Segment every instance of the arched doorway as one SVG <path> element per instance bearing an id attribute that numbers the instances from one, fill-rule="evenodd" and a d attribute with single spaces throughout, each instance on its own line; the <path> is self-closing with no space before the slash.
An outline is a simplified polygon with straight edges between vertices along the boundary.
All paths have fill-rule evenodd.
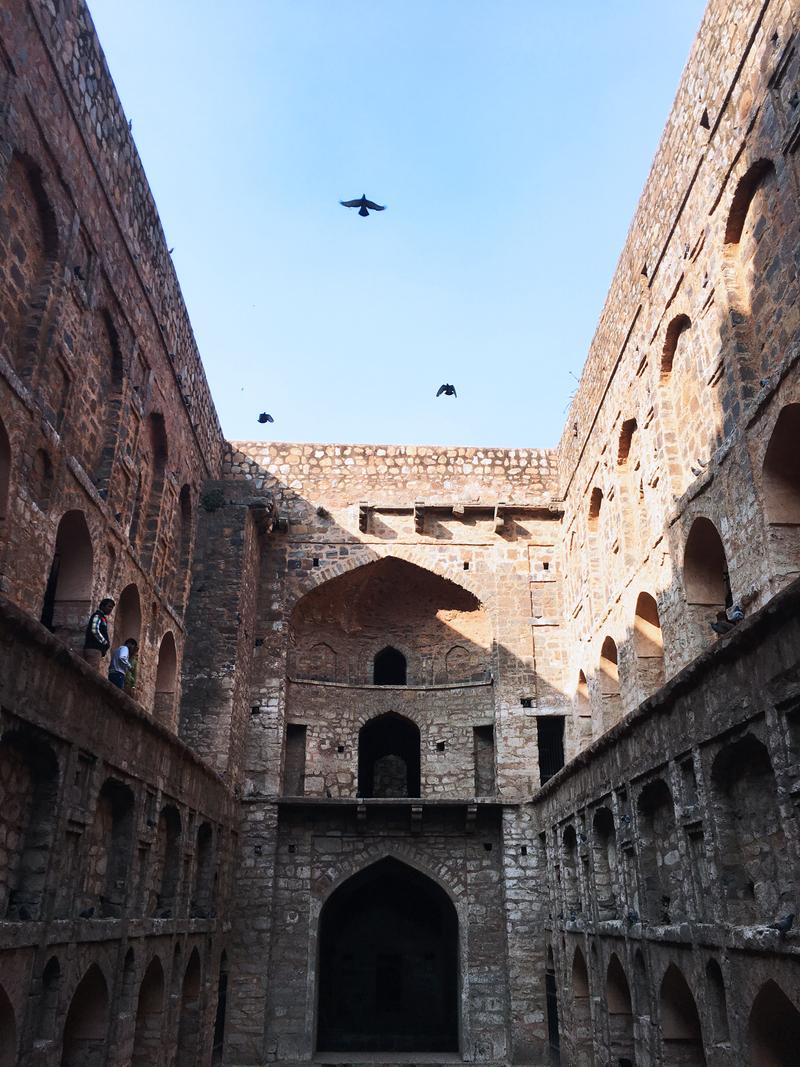
<path id="1" fill-rule="evenodd" d="M 323 907 L 320 923 L 318 1050 L 342 1052 L 454 1052 L 458 1050 L 458 921 L 455 909 L 447 894 L 432 880 L 395 859 L 387 857 L 354 876 L 335 891 Z"/>
<path id="2" fill-rule="evenodd" d="M 105 978 L 97 965 L 93 963 L 84 976 L 71 999 L 64 1028 L 61 1067 L 100 1067 L 106 1057 L 109 1003 L 108 989 Z"/>
<path id="3" fill-rule="evenodd" d="M 54 554 L 43 602 L 41 620 L 44 625 L 64 641 L 80 647 L 91 610 L 91 599 L 93 568 L 93 554 L 91 536 L 83 512 L 74 509 L 63 516 L 58 526 Z"/>
<path id="4" fill-rule="evenodd" d="M 420 735 L 418 727 L 408 719 L 394 713 L 387 713 L 369 721 L 361 730 L 359 735 L 358 794 L 363 797 L 420 797 Z"/>

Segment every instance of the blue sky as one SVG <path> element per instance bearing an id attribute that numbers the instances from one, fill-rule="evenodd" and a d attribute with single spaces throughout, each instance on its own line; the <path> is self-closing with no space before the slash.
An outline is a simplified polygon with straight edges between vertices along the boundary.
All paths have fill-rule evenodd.
<path id="1" fill-rule="evenodd" d="M 229 438 L 547 447 L 556 444 L 617 260 L 704 8 L 700 0 L 584 0 L 562 5 L 528 0 L 143 0 L 88 0 L 156 200 L 225 433 Z M 337 204 L 363 192 L 389 208 L 365 220 Z M 433 395 L 445 380 L 457 385 L 458 399 Z M 262 409 L 273 414 L 275 425 L 262 428 L 255 419 Z"/>

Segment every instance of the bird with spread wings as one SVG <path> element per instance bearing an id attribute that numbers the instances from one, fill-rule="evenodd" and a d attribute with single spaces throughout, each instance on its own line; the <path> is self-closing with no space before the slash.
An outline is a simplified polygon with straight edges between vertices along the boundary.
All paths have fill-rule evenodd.
<path id="1" fill-rule="evenodd" d="M 446 383 L 440 386 L 436 394 L 437 398 L 443 394 L 448 396 L 452 396 L 457 397 L 457 393 L 455 388 L 452 384 Z"/>
<path id="2" fill-rule="evenodd" d="M 369 216 L 369 210 L 377 211 L 381 211 L 385 210 L 385 206 L 380 205 L 367 199 L 364 193 L 361 198 L 347 201 L 340 201 L 340 205 L 350 208 L 360 208 L 358 214 L 363 217 Z"/>

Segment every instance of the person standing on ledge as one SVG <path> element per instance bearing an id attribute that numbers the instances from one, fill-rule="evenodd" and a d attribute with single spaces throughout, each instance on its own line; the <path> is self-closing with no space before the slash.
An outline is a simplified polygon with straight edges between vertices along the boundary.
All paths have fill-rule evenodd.
<path id="1" fill-rule="evenodd" d="M 108 680 L 120 689 L 124 689 L 127 676 L 132 667 L 131 658 L 135 658 L 138 642 L 133 638 L 129 638 L 120 646 L 113 650 L 108 673 Z"/>
<path id="2" fill-rule="evenodd" d="M 110 647 L 110 640 L 108 634 L 108 618 L 115 606 L 115 601 L 111 598 L 104 598 L 90 617 L 87 627 L 84 641 L 83 656 L 84 660 L 96 669 L 99 669 L 100 661 Z"/>

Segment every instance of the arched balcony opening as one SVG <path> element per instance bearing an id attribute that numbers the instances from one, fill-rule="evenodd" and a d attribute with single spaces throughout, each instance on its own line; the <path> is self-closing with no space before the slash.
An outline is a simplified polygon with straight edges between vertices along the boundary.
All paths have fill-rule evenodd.
<path id="1" fill-rule="evenodd" d="M 421 873 L 389 857 L 374 864 L 350 878 L 329 897 L 320 916 L 320 963 L 318 1049 L 322 1052 L 375 1053 L 455 1053 L 458 1049 L 458 919 L 454 906 L 442 888 Z"/>
<path id="2" fill-rule="evenodd" d="M 167 726 L 171 726 L 173 721 L 175 708 L 177 673 L 177 653 L 174 637 L 171 631 L 167 631 L 162 638 L 159 649 L 156 674 L 154 712 L 156 720 Z"/>
<path id="3" fill-rule="evenodd" d="M 694 997 L 682 973 L 674 964 L 670 964 L 661 983 L 659 1001 L 662 1037 L 663 1063 L 666 1067 L 705 1067 L 706 1063 L 699 1015 Z"/>
<path id="4" fill-rule="evenodd" d="M 800 1040 L 800 1012 L 775 981 L 769 980 L 762 986 L 754 1000 L 748 1022 L 747 1036 L 752 1067 L 796 1067 Z"/>
<path id="5" fill-rule="evenodd" d="M 94 963 L 87 971 L 75 991 L 68 1010 L 64 1030 L 61 1063 L 61 1067 L 103 1067 L 106 1061 L 109 1020 L 109 995 L 107 983 L 99 967 Z"/>
<path id="6" fill-rule="evenodd" d="M 407 685 L 407 668 L 406 657 L 398 650 L 391 646 L 387 646 L 375 655 L 373 663 L 373 685 Z"/>
<path id="7" fill-rule="evenodd" d="M 634 648 L 637 659 L 637 670 L 640 685 L 645 695 L 649 695 L 664 685 L 664 643 L 657 603 L 654 597 L 649 592 L 641 592 L 637 599 L 634 620 Z"/>
<path id="8" fill-rule="evenodd" d="M 789 404 L 780 411 L 765 454 L 762 471 L 763 495 L 769 548 L 773 574 L 781 585 L 793 580 L 800 571 L 800 404 Z"/>
<path id="9" fill-rule="evenodd" d="M 44 596 L 41 622 L 65 643 L 77 648 L 82 648 L 87 621 L 91 613 L 91 603 L 93 572 L 93 553 L 90 533 L 83 512 L 75 510 L 65 513 L 58 526 L 54 554 Z"/>
<path id="10" fill-rule="evenodd" d="M 141 601 L 138 588 L 135 583 L 130 583 L 122 590 L 113 618 L 113 646 L 117 647 L 130 638 L 139 641 L 142 623 Z"/>
<path id="11" fill-rule="evenodd" d="M 620 688 L 617 645 L 611 637 L 607 636 L 602 643 L 599 667 L 599 675 L 602 704 L 602 718 L 603 728 L 608 729 L 622 719 L 622 702 Z"/>
<path id="12" fill-rule="evenodd" d="M 420 735 L 418 727 L 408 719 L 394 713 L 388 713 L 368 721 L 359 732 L 358 763 L 358 792 L 361 797 L 420 797 Z"/>

